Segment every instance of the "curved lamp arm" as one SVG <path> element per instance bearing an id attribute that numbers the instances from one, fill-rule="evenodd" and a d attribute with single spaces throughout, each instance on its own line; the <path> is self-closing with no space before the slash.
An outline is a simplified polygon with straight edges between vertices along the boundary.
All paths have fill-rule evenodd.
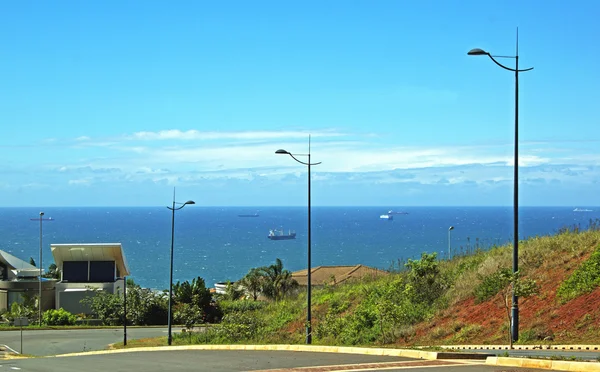
<path id="1" fill-rule="evenodd" d="M 310 163 L 302 161 L 296 158 L 293 154 L 289 153 L 288 153 L 294 160 L 304 165 L 311 165 L 309 166 L 318 165 L 322 163 L 320 162 L 314 163 Z"/>
<path id="2" fill-rule="evenodd" d="M 486 53 L 491 60 L 496 64 L 502 68 L 513 72 L 524 72 L 528 71 L 533 70 L 533 66 L 532 68 L 522 69 L 517 70 L 512 68 L 507 67 L 497 61 L 491 54 L 487 53 Z"/>
<path id="3" fill-rule="evenodd" d="M 173 202 L 173 207 L 171 207 L 167 206 L 167 208 L 173 211 L 179 210 L 185 207 L 185 205 L 191 204 L 195 204 L 195 202 L 191 200 L 189 200 L 184 203 L 179 203 Z M 182 204 L 182 205 L 176 208 L 175 209 L 175 204 Z"/>

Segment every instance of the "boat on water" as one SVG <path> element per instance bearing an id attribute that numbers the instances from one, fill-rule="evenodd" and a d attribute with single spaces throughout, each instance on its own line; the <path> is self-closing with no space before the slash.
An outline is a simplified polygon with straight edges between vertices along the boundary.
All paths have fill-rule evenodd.
<path id="1" fill-rule="evenodd" d="M 238 217 L 259 217 L 259 214 L 257 213 L 253 213 L 255 214 L 239 214 Z"/>
<path id="2" fill-rule="evenodd" d="M 393 220 L 393 215 L 389 214 L 382 214 L 381 216 L 380 214 L 380 219 L 384 219 L 389 221 Z"/>
<path id="3" fill-rule="evenodd" d="M 390 215 L 395 215 L 393 214 L 400 215 L 406 215 L 410 213 L 402 211 L 397 211 L 389 210 L 387 214 Z"/>
<path id="4" fill-rule="evenodd" d="M 269 231 L 268 239 L 273 240 L 286 240 L 295 239 L 296 237 L 296 232 L 289 229 L 287 234 L 282 230 L 277 230 L 273 229 Z"/>
<path id="5" fill-rule="evenodd" d="M 582 208 L 576 208 L 572 211 L 575 212 L 591 212 L 594 210 Z"/>

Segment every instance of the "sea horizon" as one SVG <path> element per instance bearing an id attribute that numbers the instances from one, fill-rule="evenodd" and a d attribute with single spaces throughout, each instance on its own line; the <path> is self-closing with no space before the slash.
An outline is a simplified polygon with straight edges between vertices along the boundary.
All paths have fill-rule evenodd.
<path id="1" fill-rule="evenodd" d="M 510 206 L 445 206 L 435 207 L 401 206 L 312 206 L 311 210 L 312 220 L 312 267 L 327 265 L 354 265 L 361 264 L 386 270 L 408 259 L 418 258 L 424 252 L 436 252 L 441 259 L 448 258 L 448 247 L 455 254 L 463 254 L 478 247 L 483 249 L 512 242 L 514 208 Z M 252 268 L 271 264 L 278 258 L 282 259 L 285 268 L 294 271 L 305 269 L 307 262 L 307 206 L 272 207 L 238 206 L 214 207 L 193 205 L 175 212 L 174 249 L 174 282 L 202 277 L 210 288 L 219 282 L 239 280 Z M 43 266 L 45 270 L 53 261 L 49 245 L 63 243 L 121 243 L 134 280 L 142 286 L 160 290 L 168 288 L 168 276 L 171 240 L 171 211 L 164 206 L 72 207 L 0 207 L 0 234 L 3 238 L 0 248 L 26 261 L 31 257 L 38 262 L 40 240 L 39 212 L 43 210 L 45 220 L 42 224 Z M 585 229 L 591 220 L 600 219 L 600 206 L 564 206 L 519 206 L 519 239 L 540 235 L 551 235 L 566 227 L 579 226 Z M 272 241 L 266 238 L 270 229 L 296 230 L 296 239 L 285 241 Z M 409 213 L 405 215 L 394 215 L 392 222 L 379 218 L 390 210 Z M 237 214 L 252 214 L 258 212 L 258 218 L 239 218 Z"/>

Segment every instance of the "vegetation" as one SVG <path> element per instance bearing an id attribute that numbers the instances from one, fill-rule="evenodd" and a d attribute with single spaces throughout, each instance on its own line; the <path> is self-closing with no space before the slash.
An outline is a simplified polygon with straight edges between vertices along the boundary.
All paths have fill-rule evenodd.
<path id="1" fill-rule="evenodd" d="M 57 310 L 53 309 L 48 310 L 42 314 L 42 324 L 49 326 L 57 326 L 74 325 L 78 317 L 61 308 Z"/>
<path id="2" fill-rule="evenodd" d="M 576 269 L 570 277 L 560 285 L 557 292 L 557 296 L 563 303 L 573 299 L 583 294 L 589 293 L 591 292 L 600 285 L 600 246 L 598 246 L 587 261 L 584 262 L 580 267 Z"/>
<path id="3" fill-rule="evenodd" d="M 333 283 L 313 290 L 313 343 L 343 345 L 407 345 L 473 343 L 506 343 L 506 335 L 511 340 L 510 313 L 513 287 L 520 299 L 520 342 L 539 342 L 543 340 L 572 340 L 577 329 L 582 339 L 595 340 L 600 329 L 600 311 L 597 306 L 591 304 L 581 316 L 568 309 L 558 307 L 556 290 L 562 281 L 570 277 L 566 273 L 572 271 L 571 277 L 577 277 L 580 270 L 594 271 L 596 256 L 590 254 L 600 243 L 600 232 L 597 227 L 585 230 L 576 227 L 562 230 L 555 236 L 534 237 L 520 242 L 520 271 L 513 274 L 511 267 L 512 246 L 493 246 L 486 250 L 470 246 L 468 252 L 454 256 L 452 260 L 439 260 L 436 254 L 423 253 L 419 260 L 406 260 L 403 267 L 384 277 L 366 279 L 359 282 L 337 284 Z M 303 343 L 306 315 L 306 298 L 304 293 L 293 291 L 282 297 L 270 295 L 266 301 L 253 301 L 265 294 L 262 281 L 269 277 L 258 269 L 252 269 L 241 283 L 249 283 L 249 300 L 220 299 L 218 303 L 224 314 L 222 323 L 212 326 L 204 332 L 174 338 L 177 343 Z M 596 300 L 600 301 L 600 290 L 595 283 L 582 293 L 599 293 Z M 563 331 L 553 328 L 551 319 L 558 319 L 567 328 Z"/>

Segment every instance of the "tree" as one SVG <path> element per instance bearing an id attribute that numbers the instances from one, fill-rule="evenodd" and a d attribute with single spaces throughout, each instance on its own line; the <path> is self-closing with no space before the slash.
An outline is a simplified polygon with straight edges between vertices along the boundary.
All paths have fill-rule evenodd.
<path id="1" fill-rule="evenodd" d="M 277 301 L 284 297 L 294 289 L 298 287 L 298 284 L 296 280 L 292 278 L 292 274 L 289 270 L 283 269 L 283 264 L 281 259 L 277 258 L 275 263 L 267 267 L 259 268 L 260 272 L 264 279 L 261 291 L 266 297 L 273 299 Z"/>
<path id="2" fill-rule="evenodd" d="M 437 253 L 428 254 L 423 252 L 420 260 L 415 260 L 409 259 L 405 265 L 409 269 L 408 278 L 408 283 L 412 289 L 411 294 L 416 302 L 421 302 L 430 305 L 440 298 L 447 286 L 446 281 L 442 276 L 439 269 L 439 263 L 437 260 Z"/>
<path id="3" fill-rule="evenodd" d="M 56 264 L 52 263 L 53 264 L 49 265 L 48 270 L 45 272 L 44 277 L 49 278 L 56 279 L 60 279 L 61 275 L 61 271 L 58 268 Z"/>
<path id="4" fill-rule="evenodd" d="M 35 260 L 34 261 L 33 257 L 30 257 L 29 264 L 35 267 L 37 267 Z"/>
<path id="5" fill-rule="evenodd" d="M 529 297 L 538 293 L 539 289 L 536 282 L 531 279 L 521 279 L 519 271 L 515 272 L 507 268 L 499 270 L 499 279 L 502 284 L 501 292 L 503 304 L 505 308 L 508 322 L 508 333 L 510 346 L 511 350 L 513 348 L 512 319 L 511 309 L 512 305 L 512 299 L 513 289 L 516 296 L 523 298 Z"/>
<path id="6" fill-rule="evenodd" d="M 211 299 L 212 297 L 208 288 L 207 289 L 203 278 L 197 277 L 190 282 L 186 281 L 182 283 L 178 281 L 173 287 L 173 295 L 176 302 L 183 303 L 194 304 L 203 309 L 210 305 Z"/>
<path id="7" fill-rule="evenodd" d="M 253 300 L 256 301 L 261 292 L 264 280 L 264 277 L 260 268 L 252 268 L 246 275 L 245 277 L 241 279 L 240 284 L 245 288 L 246 292 L 252 296 Z"/>

